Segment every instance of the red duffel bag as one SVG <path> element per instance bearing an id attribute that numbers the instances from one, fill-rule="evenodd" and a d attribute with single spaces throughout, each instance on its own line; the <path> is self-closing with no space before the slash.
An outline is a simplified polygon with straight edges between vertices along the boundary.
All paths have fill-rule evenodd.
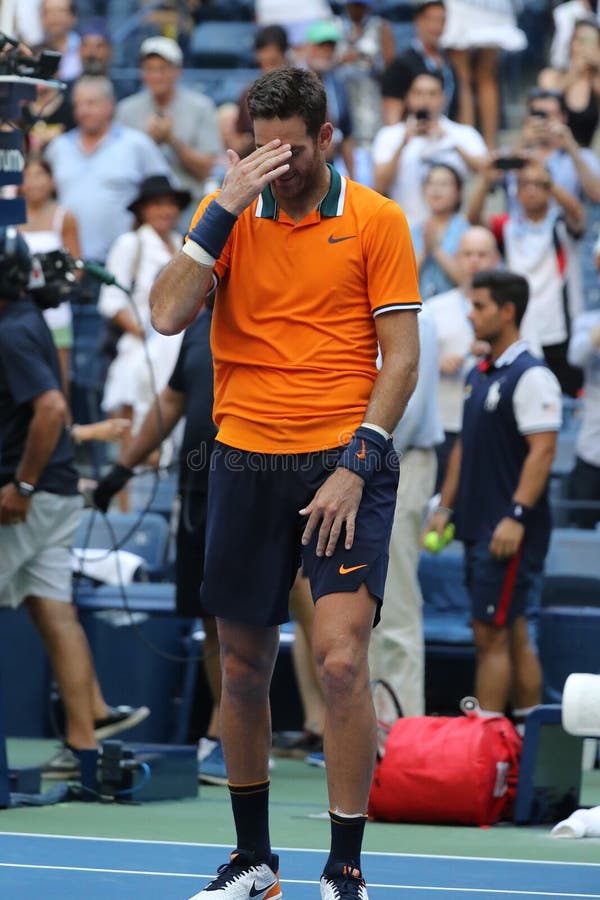
<path id="1" fill-rule="evenodd" d="M 464 716 L 452 717 L 421 717 L 401 718 L 393 725 L 385 744 L 385 754 L 376 767 L 369 800 L 369 815 L 378 820 L 432 824 L 490 825 L 501 819 L 511 817 L 515 797 L 522 740 L 510 721 L 503 716 L 488 718 L 471 713 Z"/>

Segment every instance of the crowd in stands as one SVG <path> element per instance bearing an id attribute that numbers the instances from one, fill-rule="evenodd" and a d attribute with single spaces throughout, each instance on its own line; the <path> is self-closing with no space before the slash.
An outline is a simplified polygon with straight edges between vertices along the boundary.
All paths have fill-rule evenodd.
<path id="1" fill-rule="evenodd" d="M 214 0 L 184 3 L 117 3 L 110 0 L 31 0 L 19 5 L 15 28 L 32 49 L 50 48 L 62 53 L 58 75 L 67 88 L 40 87 L 36 99 L 23 110 L 29 156 L 22 189 L 29 217 L 22 230 L 32 249 L 64 247 L 75 256 L 104 263 L 134 296 L 136 319 L 118 288 L 102 288 L 84 275 L 73 295 L 73 315 L 67 303 L 47 314 L 60 351 L 66 384 L 72 343 L 71 373 L 76 399 L 80 365 L 89 366 L 89 332 L 85 352 L 77 354 L 80 304 L 97 306 L 98 354 L 113 344 L 109 358 L 97 360 L 96 406 L 106 414 L 124 414 L 141 422 L 148 402 L 132 403 L 143 368 L 124 361 L 143 357 L 143 341 L 152 347 L 163 385 L 178 347 L 164 351 L 148 320 L 147 295 L 154 275 L 180 244 L 198 201 L 218 186 L 227 166 L 227 147 L 244 156 L 253 149 L 253 136 L 245 100 L 248 84 L 224 100 L 222 87 L 237 65 L 249 81 L 257 74 L 287 63 L 310 68 L 324 81 L 335 131 L 330 160 L 343 172 L 395 200 L 404 209 L 413 235 L 423 299 L 439 311 L 454 303 L 452 330 L 466 337 L 451 349 L 439 322 L 440 403 L 448 434 L 455 433 L 456 412 L 446 398 L 450 381 L 458 390 L 472 355 L 462 238 L 471 224 L 490 230 L 498 264 L 527 276 L 532 294 L 522 333 L 557 375 L 564 393 L 575 398 L 591 368 L 568 343 L 573 331 L 581 334 L 581 322 L 593 322 L 599 295 L 593 249 L 599 231 L 600 163 L 594 148 L 600 101 L 600 23 L 589 0 L 571 0 L 532 18 L 527 2 L 520 20 L 505 0 L 445 0 L 333 2 L 312 0 L 299 6 L 275 0 Z M 251 37 L 253 66 L 248 72 L 248 48 L 231 46 L 229 65 L 217 70 L 226 59 L 203 49 L 196 36 L 209 26 L 228 29 L 237 21 Z M 536 48 L 545 25 L 549 26 L 539 71 L 525 65 L 527 43 Z M 507 121 L 508 89 L 520 72 L 518 120 Z M 120 365 L 128 367 L 127 391 L 116 387 Z M 585 441 L 583 463 L 597 468 L 598 461 Z"/>
<path id="2" fill-rule="evenodd" d="M 460 431 L 463 384 L 468 369 L 487 349 L 476 342 L 468 316 L 472 279 L 479 270 L 505 267 L 528 278 L 531 300 L 521 329 L 533 352 L 544 357 L 566 396 L 585 398 L 570 488 L 573 499 L 600 500 L 600 163 L 596 149 L 600 108 L 600 18 L 594 0 L 569 0 L 557 6 L 526 0 L 518 17 L 511 0 L 318 0 L 205 0 L 138 2 L 126 0 L 20 0 L 16 21 L 18 36 L 34 49 L 51 48 L 62 54 L 58 75 L 67 88 L 43 87 L 23 111 L 28 157 L 21 190 L 27 202 L 27 223 L 20 227 L 32 250 L 66 249 L 74 256 L 104 264 L 132 299 L 117 286 L 102 286 L 85 274 L 74 288 L 72 301 L 45 313 L 61 356 L 66 393 L 72 397 L 75 421 L 92 421 L 100 415 L 127 417 L 138 430 L 155 395 L 167 389 L 183 336 L 163 338 L 150 325 L 148 298 L 153 279 L 180 246 L 198 202 L 221 184 L 230 148 L 243 157 L 253 150 L 252 126 L 246 104 L 247 86 L 256 75 L 286 64 L 310 68 L 322 78 L 335 131 L 330 161 L 342 172 L 396 201 L 406 213 L 413 239 L 429 329 L 436 330 L 437 397 L 441 426 L 425 445 L 413 436 L 400 441 L 402 451 L 437 449 L 439 487 L 451 448 Z M 203 29 L 219 25 L 225 33 L 237 21 L 253 46 L 228 45 L 229 63 L 201 42 Z M 600 516 L 588 513 L 576 523 L 593 526 Z M 434 470 L 426 469 L 423 482 L 433 491 Z M 431 452 L 416 464 L 429 466 Z M 422 695 L 412 705 L 422 711 Z"/>

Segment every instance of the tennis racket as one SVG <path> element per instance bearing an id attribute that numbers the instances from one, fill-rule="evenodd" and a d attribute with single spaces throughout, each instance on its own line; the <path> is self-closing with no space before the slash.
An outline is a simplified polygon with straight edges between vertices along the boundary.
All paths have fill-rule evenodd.
<path id="1" fill-rule="evenodd" d="M 378 759 L 382 759 L 385 753 L 385 743 L 394 724 L 403 715 L 400 703 L 392 687 L 384 679 L 378 679 L 371 682 L 371 688 L 377 723 L 377 753 Z"/>

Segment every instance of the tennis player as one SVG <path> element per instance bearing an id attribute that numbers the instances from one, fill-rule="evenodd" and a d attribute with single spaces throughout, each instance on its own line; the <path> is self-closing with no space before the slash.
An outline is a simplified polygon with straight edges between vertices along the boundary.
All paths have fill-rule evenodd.
<path id="1" fill-rule="evenodd" d="M 236 850 L 195 900 L 276 900 L 281 897 L 277 856 L 271 852 L 268 816 L 270 728 L 269 688 L 278 648 L 278 626 L 288 619 L 288 593 L 301 562 L 315 601 L 314 654 L 327 710 L 325 743 L 332 839 L 320 884 L 323 900 L 344 896 L 367 900 L 360 855 L 376 746 L 376 727 L 370 692 L 367 654 L 370 632 L 380 615 L 398 477 L 398 460 L 389 438 L 415 385 L 418 357 L 417 311 L 420 305 L 415 260 L 405 217 L 397 204 L 342 176 L 324 160 L 334 129 L 326 119 L 326 96 L 320 80 L 308 71 L 285 67 L 259 77 L 247 96 L 257 150 L 241 161 L 233 151 L 222 189 L 200 203 L 183 250 L 162 270 L 151 293 L 153 325 L 164 334 L 176 333 L 191 323 L 213 289 L 215 294 L 211 340 L 215 373 L 214 417 L 219 430 L 211 462 L 203 606 L 217 617 L 223 676 L 221 730 L 237 838 Z M 375 367 L 379 342 L 383 359 L 381 371 Z"/>

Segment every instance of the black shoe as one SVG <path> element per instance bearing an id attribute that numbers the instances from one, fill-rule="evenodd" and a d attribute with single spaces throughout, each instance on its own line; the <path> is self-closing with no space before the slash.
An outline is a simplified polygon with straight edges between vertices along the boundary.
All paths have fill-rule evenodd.
<path id="1" fill-rule="evenodd" d="M 96 740 L 103 740 L 113 735 L 130 728 L 138 724 L 147 718 L 150 713 L 149 707 L 143 706 L 136 708 L 124 705 L 116 707 L 108 707 L 108 716 L 94 721 L 94 733 Z"/>
<path id="2" fill-rule="evenodd" d="M 332 867 L 322 875 L 320 880 L 321 900 L 368 900 L 366 884 L 359 869 L 352 866 L 340 864 Z"/>

